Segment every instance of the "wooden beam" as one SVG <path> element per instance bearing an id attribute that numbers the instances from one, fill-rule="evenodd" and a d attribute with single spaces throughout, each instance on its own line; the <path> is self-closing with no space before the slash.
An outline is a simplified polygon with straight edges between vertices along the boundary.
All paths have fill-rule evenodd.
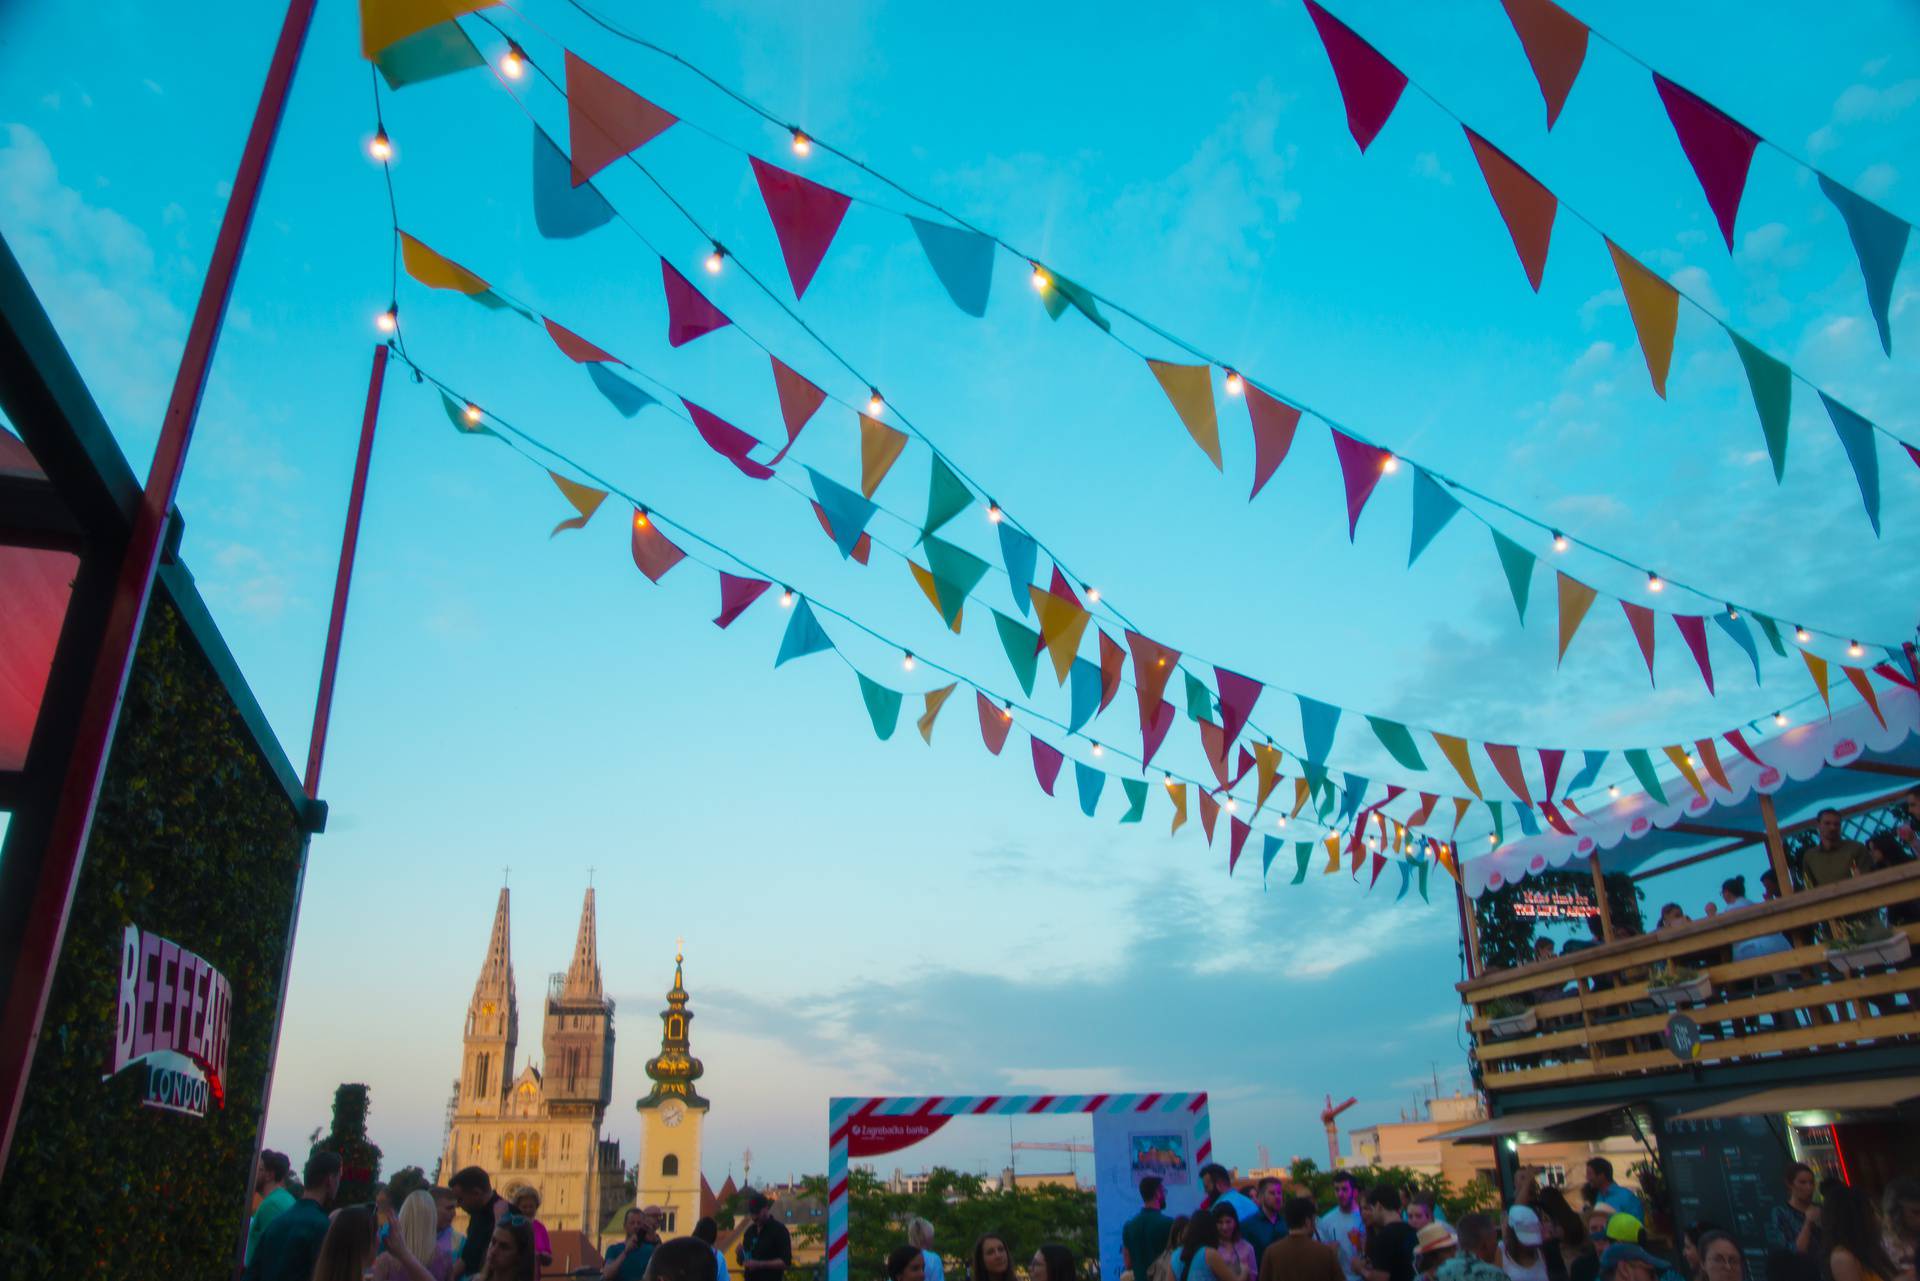
<path id="1" fill-rule="evenodd" d="M 1780 894 L 1783 898 L 1797 893 L 1788 866 L 1782 836 L 1772 795 L 1762 792 L 1759 796 L 1758 807 L 1763 821 L 1770 862 Z"/>
<path id="2" fill-rule="evenodd" d="M 1602 930 L 1602 942 L 1612 942 L 1615 937 L 1614 925 L 1611 919 L 1610 904 L 1601 867 L 1598 849 L 1589 855 L 1590 866 Z"/>
<path id="3" fill-rule="evenodd" d="M 1478 977 L 1482 972 L 1477 927 L 1473 903 L 1465 895 L 1463 883 L 1456 880 L 1456 893 L 1468 951 L 1469 971 L 1470 978 Z"/>
<path id="4" fill-rule="evenodd" d="M 1849 770 L 1912 779 L 1920 779 L 1920 768 L 1890 763 L 1857 760 L 1841 767 Z"/>

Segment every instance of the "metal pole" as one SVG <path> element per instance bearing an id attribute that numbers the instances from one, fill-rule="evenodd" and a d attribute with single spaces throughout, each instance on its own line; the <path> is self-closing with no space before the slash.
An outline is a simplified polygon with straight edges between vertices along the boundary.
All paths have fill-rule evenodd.
<path id="1" fill-rule="evenodd" d="M 236 175 L 190 329 L 149 474 L 122 562 L 96 661 L 78 720 L 72 753 L 33 884 L 32 903 L 16 955 L 0 960 L 10 968 L 0 1020 L 0 1174 L 4 1173 L 76 887 L 112 740 L 204 388 L 265 172 L 315 7 L 315 0 L 290 0 Z"/>
<path id="2" fill-rule="evenodd" d="M 1456 895 L 1463 940 L 1466 944 L 1468 979 L 1472 980 L 1480 975 L 1481 967 L 1476 924 L 1473 915 L 1473 908 L 1465 894 L 1463 884 L 1456 880 Z"/>

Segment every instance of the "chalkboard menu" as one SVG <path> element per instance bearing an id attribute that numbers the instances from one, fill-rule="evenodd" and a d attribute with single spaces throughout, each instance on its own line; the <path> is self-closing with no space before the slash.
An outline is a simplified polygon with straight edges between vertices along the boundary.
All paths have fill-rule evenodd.
<path id="1" fill-rule="evenodd" d="M 1785 1197 L 1785 1171 L 1791 1159 L 1766 1117 L 1749 1116 L 1692 1120 L 1669 1120 L 1665 1125 L 1664 1158 L 1678 1231 L 1694 1223 L 1707 1223 L 1729 1231 L 1745 1252 L 1748 1277 L 1753 1281 L 1767 1281 L 1765 1229 L 1769 1209 Z"/>

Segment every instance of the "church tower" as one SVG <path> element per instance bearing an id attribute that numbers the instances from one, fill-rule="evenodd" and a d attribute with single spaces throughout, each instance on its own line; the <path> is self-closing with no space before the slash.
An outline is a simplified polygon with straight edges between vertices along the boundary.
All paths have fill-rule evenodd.
<path id="1" fill-rule="evenodd" d="M 580 1116 L 592 1118 L 596 1132 L 611 1100 L 614 1046 L 613 1003 L 605 997 L 597 954 L 596 913 L 593 888 L 586 889 L 573 956 L 568 971 L 549 982 L 543 1042 L 545 1095 L 552 1116 Z"/>
<path id="2" fill-rule="evenodd" d="M 470 1116 L 499 1117 L 511 1082 L 518 1035 L 518 1017 L 510 950 L 510 892 L 504 885 L 500 892 L 485 961 L 470 1000 L 465 1024 L 462 1065 L 457 1092 L 456 1112 Z"/>
<path id="3" fill-rule="evenodd" d="M 640 1157 L 636 1172 L 637 1204 L 662 1206 L 667 1213 L 660 1230 L 667 1236 L 686 1235 L 699 1216 L 701 1179 L 701 1139 L 708 1102 L 698 1094 L 694 1084 L 703 1072 L 702 1063 L 690 1054 L 688 994 L 683 984 L 683 955 L 677 954 L 673 984 L 667 995 L 667 1008 L 662 1011 L 663 1033 L 660 1054 L 646 1062 L 645 1071 L 655 1085 L 636 1105 L 641 1117 Z"/>

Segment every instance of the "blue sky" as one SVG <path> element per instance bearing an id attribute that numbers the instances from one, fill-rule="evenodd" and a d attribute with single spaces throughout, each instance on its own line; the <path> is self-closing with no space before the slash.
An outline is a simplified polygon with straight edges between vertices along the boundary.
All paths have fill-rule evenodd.
<path id="1" fill-rule="evenodd" d="M 1390 1118 L 1432 1071 L 1460 1080 L 1455 913 L 1364 894 L 1344 876 L 1266 892 L 1155 809 L 1134 829 L 1039 794 L 1020 743 L 990 758 L 957 699 L 928 751 L 910 730 L 876 743 L 846 668 L 825 658 L 771 669 L 783 616 L 766 601 L 724 634 L 712 628 L 713 579 L 690 565 L 654 587 L 632 571 L 620 511 L 550 543 L 564 506 L 539 472 L 491 442 L 455 439 L 428 390 L 389 379 L 324 786 L 333 824 L 314 846 L 268 1141 L 295 1148 L 343 1079 L 374 1086 L 374 1135 L 394 1162 L 431 1162 L 501 870 L 511 865 L 524 1051 L 537 1052 L 540 979 L 565 965 L 589 868 L 599 891 L 603 969 L 622 1010 L 612 1133 L 634 1157 L 637 1097 L 676 938 L 684 935 L 711 1116 L 708 1173 L 748 1146 L 766 1171 L 819 1169 L 829 1093 L 1210 1088 L 1223 1157 L 1315 1152 L 1319 1096 L 1358 1094 L 1357 1121 Z M 1883 638 L 1911 630 L 1920 473 L 1883 447 L 1885 538 L 1875 542 L 1830 427 L 1801 388 L 1786 483 L 1775 485 L 1739 368 L 1723 337 L 1683 313 L 1669 400 L 1654 398 L 1602 245 L 1565 217 L 1534 298 L 1456 125 L 1411 94 L 1362 158 L 1304 8 L 1292 1 L 1169 14 L 1151 6 L 693 4 L 625 19 L 854 154 L 1371 435 L 1622 554 L 1783 616 Z M 1228 477 L 1200 458 L 1139 363 L 1075 318 L 1048 321 L 1015 263 L 1003 259 L 985 322 L 951 307 L 900 219 L 855 208 L 801 311 L 1002 502 L 1151 634 L 1329 701 L 1497 741 L 1628 747 L 1702 736 L 1802 697 L 1805 673 L 1772 660 L 1758 689 L 1731 647 L 1714 649 L 1721 695 L 1710 700 L 1665 623 L 1656 689 L 1604 600 L 1556 672 L 1549 583 L 1520 628 L 1484 534 L 1460 521 L 1408 572 L 1406 472 L 1385 481 L 1349 547 L 1333 451 L 1312 430 L 1252 506 L 1243 411 L 1223 401 Z M 327 3 L 316 23 L 242 272 L 182 494 L 188 560 L 290 755 L 302 759 L 373 329 L 388 296 L 389 227 L 353 6 Z M 129 454 L 143 470 L 278 18 L 239 8 L 203 20 L 121 3 L 20 11 L 0 52 L 0 219 Z M 1894 361 L 1880 355 L 1843 228 L 1806 173 L 1762 149 L 1729 257 L 1642 69 L 1597 45 L 1554 134 L 1498 3 L 1339 5 L 1385 51 L 1632 250 L 1899 435 L 1920 440 L 1913 270 L 1895 288 Z M 792 495 L 742 479 L 672 418 L 617 418 L 537 329 L 403 283 L 408 344 L 425 367 L 703 532 L 938 661 L 1009 688 L 984 610 L 951 638 L 892 559 L 843 564 Z M 778 430 L 763 356 L 727 332 L 669 353 L 654 260 L 617 224 L 570 242 L 543 241 L 529 216 L 527 119 L 478 71 L 386 97 L 402 223 L 446 253 L 764 437 Z M 1574 6 L 1631 50 L 1898 211 L 1920 209 L 1904 160 L 1920 153 L 1920 43 L 1913 11 L 1888 0 L 1813 15 L 1789 3 Z M 553 0 L 499 18 L 555 68 L 559 39 L 667 107 L 782 164 L 784 140 L 656 56 L 617 43 Z M 686 128 L 648 146 L 660 177 L 763 276 L 785 280 L 745 161 Z M 610 173 L 607 192 L 690 275 L 707 248 L 632 172 Z M 833 366 L 743 281 L 723 273 L 713 298 L 823 382 Z M 848 414 L 828 407 L 794 455 L 846 479 L 858 465 Z M 879 494 L 894 511 L 919 512 L 928 462 L 916 447 Z M 853 657 L 912 691 L 941 682 L 849 641 Z M 1385 763 L 1351 715 L 1335 756 L 1365 772 Z M 1574 552 L 1567 569 L 1626 594 L 1632 575 Z M 875 197 L 874 184 L 817 155 L 809 175 Z M 1094 732 L 1137 744 L 1125 694 Z M 1002 1135 L 941 1151 L 997 1168 Z M 528 109 L 564 137 L 559 102 L 532 87 Z M 976 508 L 955 536 L 987 554 L 990 531 Z M 1298 732 L 1278 699 L 1257 718 Z"/>

